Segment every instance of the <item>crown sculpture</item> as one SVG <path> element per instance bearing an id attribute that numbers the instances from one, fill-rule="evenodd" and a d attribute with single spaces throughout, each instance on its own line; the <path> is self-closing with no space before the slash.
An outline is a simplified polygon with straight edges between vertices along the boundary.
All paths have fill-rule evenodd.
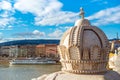
<path id="1" fill-rule="evenodd" d="M 79 10 L 81 11 L 80 13 L 81 19 L 80 19 L 75 22 L 75 26 L 69 29 L 64 33 L 59 46 L 58 45 L 59 54 L 60 52 L 61 61 L 60 59 L 62 66 L 62 71 L 69 72 L 69 73 L 84 74 L 90 74 L 101 73 L 107 71 L 107 68 L 106 68 L 108 61 L 109 47 L 109 43 L 107 38 L 103 31 L 102 31 L 98 28 L 96 26 L 92 26 L 89 21 L 90 20 L 84 19 L 84 12 L 82 8 Z"/>
<path id="2" fill-rule="evenodd" d="M 58 45 L 58 50 L 59 50 L 62 67 L 62 71 L 57 72 L 50 74 L 45 75 L 33 80 L 96 80 L 94 79 L 103 80 L 120 80 L 120 74 L 114 71 L 109 70 L 108 71 L 106 67 L 108 63 L 109 45 L 108 39 L 107 38 L 105 34 L 100 29 L 96 27 L 91 25 L 89 21 L 86 19 L 84 19 L 84 12 L 82 8 L 80 13 L 81 19 L 80 19 L 75 22 L 75 26 L 67 30 L 64 34 L 62 38 L 59 47 Z"/>

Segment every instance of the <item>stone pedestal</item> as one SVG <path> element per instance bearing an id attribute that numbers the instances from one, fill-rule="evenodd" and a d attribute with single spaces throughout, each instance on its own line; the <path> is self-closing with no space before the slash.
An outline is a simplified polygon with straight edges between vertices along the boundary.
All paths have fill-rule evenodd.
<path id="1" fill-rule="evenodd" d="M 118 72 L 112 71 L 107 71 L 106 73 L 96 74 L 75 74 L 62 72 L 60 71 L 61 72 L 57 72 L 50 74 L 41 76 L 41 77 L 34 79 L 31 80 L 120 80 L 120 74 L 116 73 Z"/>
<path id="2" fill-rule="evenodd" d="M 113 69 L 114 70 L 120 74 L 120 54 L 118 54 L 115 61 L 114 60 L 115 66 Z"/>

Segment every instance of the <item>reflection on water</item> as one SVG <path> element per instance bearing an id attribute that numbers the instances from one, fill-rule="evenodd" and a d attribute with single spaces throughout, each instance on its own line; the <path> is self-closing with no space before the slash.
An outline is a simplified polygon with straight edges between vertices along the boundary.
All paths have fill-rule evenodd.
<path id="1" fill-rule="evenodd" d="M 31 80 L 32 78 L 36 78 L 44 74 L 47 74 L 58 71 L 61 69 L 61 65 L 20 65 L 8 66 L 4 66 L 0 65 L 0 80 Z"/>
<path id="2" fill-rule="evenodd" d="M 0 65 L 0 69 L 3 68 L 8 68 L 10 66 L 8 65 Z"/>

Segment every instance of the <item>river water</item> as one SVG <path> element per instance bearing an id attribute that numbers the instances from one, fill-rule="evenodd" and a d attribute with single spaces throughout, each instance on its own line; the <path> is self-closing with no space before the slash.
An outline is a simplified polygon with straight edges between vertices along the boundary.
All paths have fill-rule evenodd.
<path id="1" fill-rule="evenodd" d="M 47 74 L 58 71 L 61 69 L 61 65 L 16 65 L 12 66 L 14 65 L 10 66 L 1 66 L 0 64 L 0 80 L 31 80 L 32 78 L 36 78 L 44 74 Z"/>

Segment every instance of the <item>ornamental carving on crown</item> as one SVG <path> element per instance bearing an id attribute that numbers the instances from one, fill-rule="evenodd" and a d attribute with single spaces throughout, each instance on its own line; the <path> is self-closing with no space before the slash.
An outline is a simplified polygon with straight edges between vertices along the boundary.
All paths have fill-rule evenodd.
<path id="1" fill-rule="evenodd" d="M 59 45 L 58 48 L 61 59 L 60 62 L 61 60 L 62 67 L 62 71 L 73 73 L 80 74 L 92 74 L 106 72 L 107 70 L 106 66 L 107 66 L 108 61 L 109 45 L 108 40 L 106 36 L 103 31 L 102 31 L 98 28 L 96 26 L 92 26 L 89 21 L 90 20 L 84 19 L 84 12 L 82 8 L 81 7 L 80 11 L 81 9 L 80 16 L 83 17 L 75 22 L 75 26 L 69 29 L 64 33 Z"/>

